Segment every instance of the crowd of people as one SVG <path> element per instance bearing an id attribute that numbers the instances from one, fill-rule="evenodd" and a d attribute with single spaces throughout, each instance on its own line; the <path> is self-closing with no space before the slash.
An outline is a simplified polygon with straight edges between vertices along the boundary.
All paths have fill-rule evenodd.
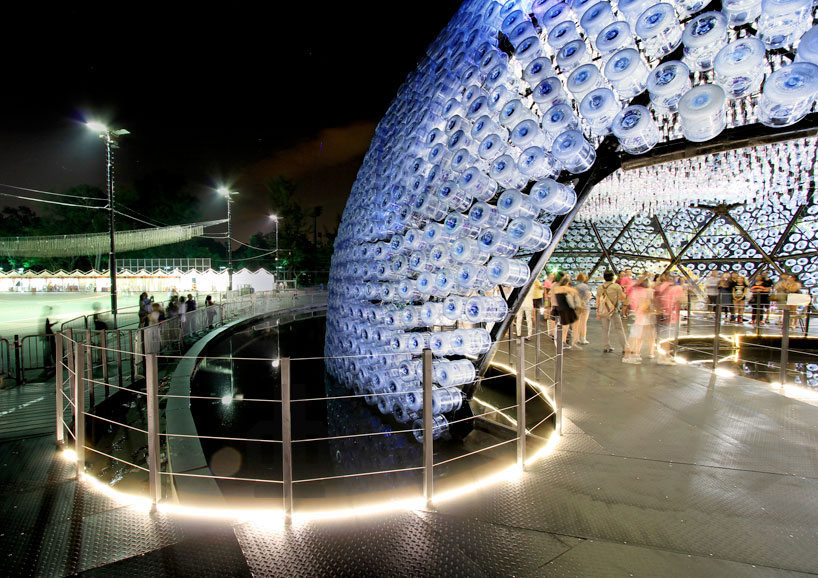
<path id="1" fill-rule="evenodd" d="M 602 352 L 613 353 L 612 339 L 622 353 L 622 362 L 640 365 L 643 353 L 661 364 L 673 364 L 674 360 L 656 345 L 672 337 L 672 329 L 678 321 L 681 308 L 692 289 L 690 280 L 672 274 L 642 275 L 636 278 L 628 268 L 616 275 L 611 271 L 604 271 L 602 284 L 592 291 L 586 273 L 579 273 L 574 280 L 568 273 L 558 272 L 537 280 L 516 317 L 516 335 L 521 336 L 523 316 L 531 337 L 534 325 L 532 318 L 539 311 L 544 313 L 548 333 L 553 336 L 557 322 L 563 327 L 562 338 L 565 349 L 580 349 L 587 344 L 587 325 L 591 310 L 592 294 L 596 303 L 596 318 L 602 325 Z M 768 323 L 771 301 L 794 312 L 797 306 L 789 304 L 787 295 L 801 291 L 801 285 L 792 274 L 783 274 L 775 284 L 764 270 L 750 283 L 741 274 L 713 271 L 700 283 L 700 290 L 706 294 L 708 308 L 715 314 L 718 310 L 726 323 Z M 745 315 L 748 305 L 751 309 L 751 316 Z M 791 315 L 791 323 L 795 324 L 795 315 Z"/>
<path id="2" fill-rule="evenodd" d="M 186 296 L 180 296 L 174 292 L 170 296 L 168 303 L 165 307 L 160 303 L 155 301 L 153 296 L 149 297 L 147 293 L 143 291 L 139 298 L 139 326 L 144 327 L 155 325 L 161 322 L 174 317 L 180 317 L 183 324 L 186 322 L 186 314 L 197 310 L 197 303 L 192 294 Z M 205 301 L 205 307 L 208 308 L 214 305 L 212 298 L 209 294 Z M 212 326 L 212 318 L 215 312 L 208 311 L 208 324 Z"/>

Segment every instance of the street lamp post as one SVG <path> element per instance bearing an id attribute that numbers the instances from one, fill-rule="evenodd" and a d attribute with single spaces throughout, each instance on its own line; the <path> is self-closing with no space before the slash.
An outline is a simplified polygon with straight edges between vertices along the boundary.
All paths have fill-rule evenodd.
<path id="1" fill-rule="evenodd" d="M 276 274 L 277 276 L 278 247 L 279 249 L 278 231 L 279 217 L 271 213 L 270 218 L 275 224 L 275 252 Z"/>
<path id="2" fill-rule="evenodd" d="M 115 235 L 115 199 L 114 162 L 113 149 L 118 148 L 118 137 L 130 134 L 127 129 L 111 129 L 100 122 L 89 122 L 85 125 L 91 130 L 97 132 L 100 138 L 104 139 L 106 146 L 106 171 L 109 215 L 109 234 L 110 238 L 109 257 L 109 264 L 111 309 L 113 320 L 113 327 L 117 328 L 117 303 L 116 268 Z"/>
<path id="3" fill-rule="evenodd" d="M 228 238 L 227 248 L 228 256 L 228 291 L 232 291 L 232 276 L 233 272 L 232 261 L 232 236 L 231 213 L 231 196 L 239 193 L 235 191 L 230 191 L 224 187 L 220 187 L 217 191 L 224 196 L 225 196 L 227 204 Z"/>

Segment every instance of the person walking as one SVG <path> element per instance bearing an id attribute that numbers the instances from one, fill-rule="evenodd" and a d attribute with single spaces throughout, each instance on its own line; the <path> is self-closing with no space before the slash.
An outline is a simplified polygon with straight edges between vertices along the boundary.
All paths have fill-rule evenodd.
<path id="1" fill-rule="evenodd" d="M 614 275 L 612 271 L 604 271 L 603 276 L 604 282 L 597 290 L 596 296 L 597 310 L 596 318 L 602 321 L 603 352 L 608 353 L 614 351 L 610 343 L 610 332 L 612 327 L 620 344 L 623 355 L 627 354 L 627 343 L 619 307 L 626 301 L 626 296 L 620 285 L 614 282 Z"/>
<path id="2" fill-rule="evenodd" d="M 516 336 L 519 337 L 522 335 L 522 320 L 524 314 L 525 316 L 527 327 L 527 337 L 531 338 L 533 334 L 533 317 L 534 313 L 533 294 L 533 287 L 526 295 L 520 308 L 517 313 L 515 318 Z"/>
<path id="3" fill-rule="evenodd" d="M 573 327 L 578 318 L 574 308 L 575 300 L 579 298 L 578 292 L 570 285 L 571 280 L 569 275 L 564 274 L 556 285 L 552 287 L 551 293 L 557 314 L 558 319 L 563 329 L 562 341 L 564 349 L 569 349 L 573 346 L 567 344 L 567 337 L 569 329 Z M 582 349 L 578 344 L 575 348 Z"/>
<path id="4" fill-rule="evenodd" d="M 554 316 L 553 311 L 554 305 L 551 293 L 551 290 L 555 283 L 556 274 L 550 273 L 543 283 L 543 307 L 544 311 L 543 315 L 546 320 L 546 330 L 548 335 L 553 336 L 554 334 Z"/>
<path id="5" fill-rule="evenodd" d="M 719 295 L 719 286 L 720 276 L 719 271 L 714 269 L 710 271 L 710 274 L 704 279 L 703 283 L 708 302 L 708 308 L 715 313 Z"/>
<path id="6" fill-rule="evenodd" d="M 652 359 L 655 355 L 654 298 L 654 293 L 648 278 L 643 276 L 636 283 L 632 289 L 630 298 L 635 316 L 634 323 L 631 328 L 629 343 L 629 352 L 623 359 L 623 363 L 636 364 L 642 364 L 641 351 L 643 343 L 648 342 L 648 357 Z"/>
<path id="7" fill-rule="evenodd" d="M 589 344 L 587 337 L 587 323 L 590 313 L 590 302 L 592 294 L 590 286 L 587 284 L 588 276 L 583 271 L 577 275 L 577 281 L 574 285 L 574 289 L 578 292 L 579 300 L 575 308 L 578 318 L 575 327 L 574 336 L 574 343 L 585 345 Z"/>
<path id="8" fill-rule="evenodd" d="M 732 280 L 729 273 L 725 272 L 722 275 L 718 284 L 719 303 L 721 307 L 725 323 L 729 321 L 732 307 L 732 290 L 735 284 Z"/>

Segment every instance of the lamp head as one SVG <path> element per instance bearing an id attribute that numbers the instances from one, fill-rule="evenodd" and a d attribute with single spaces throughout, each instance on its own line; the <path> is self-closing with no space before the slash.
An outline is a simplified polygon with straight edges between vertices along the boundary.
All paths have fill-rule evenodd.
<path id="1" fill-rule="evenodd" d="M 98 133 L 107 133 L 109 129 L 106 125 L 100 122 L 94 121 L 86 122 L 86 126 L 91 130 Z"/>

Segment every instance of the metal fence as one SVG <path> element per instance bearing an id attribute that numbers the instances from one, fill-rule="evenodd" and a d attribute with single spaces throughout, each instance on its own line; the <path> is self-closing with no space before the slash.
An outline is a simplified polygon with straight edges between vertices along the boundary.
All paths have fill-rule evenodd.
<path id="1" fill-rule="evenodd" d="M 519 337 L 500 341 L 509 346 L 509 366 L 498 365 L 500 374 L 481 378 L 482 382 L 505 377 L 515 377 L 515 402 L 501 409 L 481 402 L 482 412 L 457 421 L 472 420 L 491 423 L 496 432 L 499 414 L 511 425 L 503 428 L 504 440 L 435 462 L 434 446 L 436 435 L 433 411 L 433 360 L 431 351 L 425 350 L 422 356 L 422 382 L 401 391 L 351 392 L 347 395 L 292 399 L 291 385 L 300 363 L 324 363 L 330 359 L 345 362 L 351 358 L 239 358 L 243 360 L 280 363 L 281 394 L 279 399 L 262 399 L 234 398 L 231 403 L 261 403 L 281 407 L 281 424 L 280 439 L 199 436 L 171 431 L 168 423 L 162 423 L 159 412 L 160 402 L 173 398 L 188 400 L 217 400 L 212 396 L 173 395 L 160 391 L 158 367 L 163 359 L 179 360 L 180 356 L 169 356 L 152 352 L 136 352 L 133 356 L 143 368 L 146 381 L 145 391 L 127 390 L 142 398 L 147 408 L 144 423 L 129 424 L 108 420 L 95 414 L 90 391 L 103 384 L 93 378 L 88 359 L 97 353 L 104 357 L 103 346 L 83 342 L 68 335 L 61 335 L 58 341 L 57 406 L 58 443 L 66 442 L 66 434 L 72 438 L 78 465 L 78 474 L 84 471 L 87 453 L 94 453 L 148 474 L 149 498 L 155 505 L 163 500 L 163 480 L 175 484 L 179 478 L 200 478 L 278 485 L 283 489 L 283 511 L 287 520 L 292 518 L 294 507 L 293 488 L 301 484 L 365 476 L 378 476 L 413 471 L 421 472 L 423 483 L 416 491 L 430 505 L 435 497 L 435 470 L 451 462 L 515 444 L 517 468 L 524 469 L 530 457 L 527 444 L 534 440 L 545 444 L 548 440 L 539 434 L 547 421 L 555 420 L 557 434 L 562 435 L 561 393 L 562 389 L 563 328 L 557 324 L 554 336 L 538 331 L 532 336 L 535 352 L 533 362 L 527 359 L 526 337 Z M 422 442 L 423 460 L 418 466 L 357 472 L 325 477 L 293 477 L 293 448 L 301 443 L 368 438 L 398 434 L 416 434 Z M 422 409 L 415 418 L 422 418 L 422 427 L 415 427 L 410 420 L 402 429 L 382 431 L 362 431 L 346 435 L 304 439 L 292 439 L 292 416 L 300 403 L 358 399 L 376 407 L 381 400 L 408 393 L 422 396 Z M 281 477 L 254 478 L 174 471 L 160 460 L 160 448 L 172 438 L 214 439 L 246 443 L 272 444 L 282 447 Z M 107 453 L 89 443 L 85 431 L 85 425 L 99 419 L 146 437 L 148 451 L 143 462 L 137 463 Z M 526 407 L 537 399 L 545 401 L 553 410 L 534 425 L 527 425 Z M 286 311 L 290 319 L 315 316 L 317 308 L 313 306 Z M 239 359 L 234 357 L 200 356 L 197 362 Z M 551 344 L 553 338 L 553 350 L 540 349 L 542 342 Z M 238 306 L 229 309 L 244 313 L 249 310 Z M 545 366 L 554 368 L 550 377 Z M 352 356 L 362 360 L 368 356 Z M 527 376 L 533 371 L 535 380 Z M 363 426 L 373 427 L 368 421 Z"/>

